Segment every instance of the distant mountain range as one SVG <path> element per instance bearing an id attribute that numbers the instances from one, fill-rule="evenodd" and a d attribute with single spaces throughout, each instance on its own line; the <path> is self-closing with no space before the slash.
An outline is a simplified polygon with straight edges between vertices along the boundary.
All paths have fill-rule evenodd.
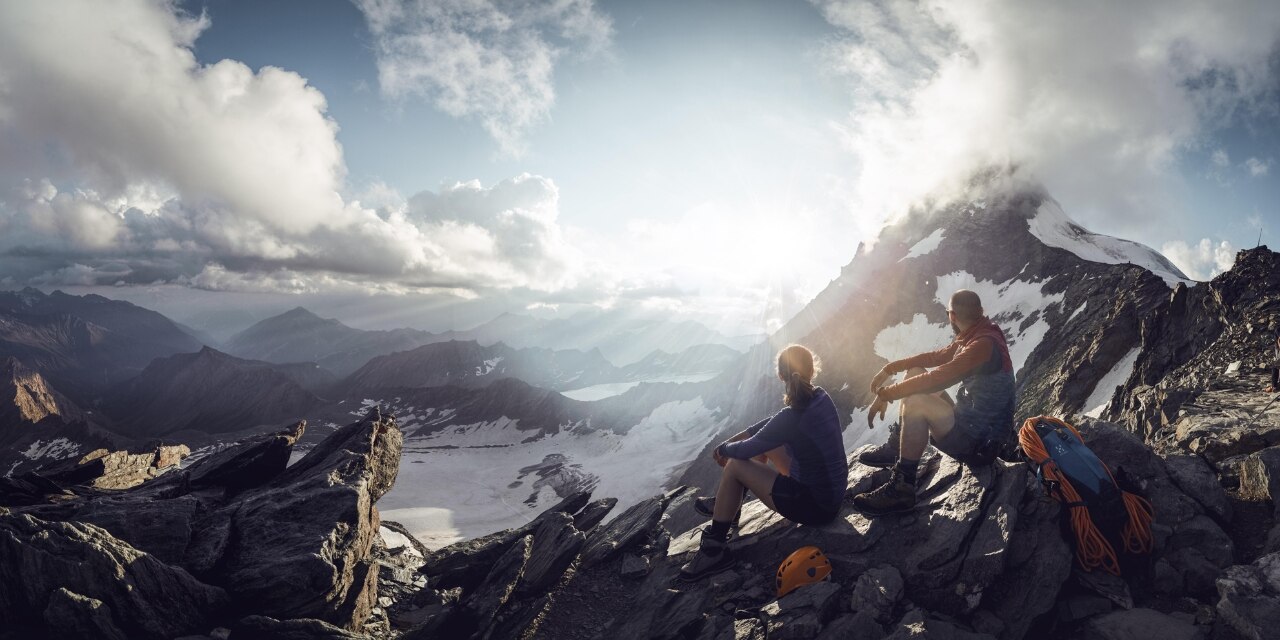
<path id="1" fill-rule="evenodd" d="M 658 351 L 675 354 L 706 345 L 727 347 L 740 353 L 755 342 L 751 337 L 729 338 L 696 322 L 676 322 L 618 312 L 580 313 L 567 318 L 546 319 L 506 313 L 473 329 L 432 333 L 413 329 L 363 330 L 350 327 L 335 319 L 324 319 L 300 306 L 279 315 L 261 321 L 235 335 L 226 344 L 223 350 L 239 357 L 278 363 L 314 362 L 341 378 L 351 374 L 376 357 L 410 350 L 429 344 L 453 341 L 473 341 L 486 347 L 501 343 L 507 347 L 567 351 L 595 352 L 610 364 L 620 367 L 636 363 Z"/>
<path id="2" fill-rule="evenodd" d="M 109 387 L 137 375 L 154 359 L 180 353 L 198 351 L 203 345 L 175 323 L 159 313 L 125 302 L 94 295 L 74 296 L 57 291 L 47 295 L 33 288 L 0 293 L 0 358 L 12 356 L 39 373 L 62 393 L 84 405 Z"/>

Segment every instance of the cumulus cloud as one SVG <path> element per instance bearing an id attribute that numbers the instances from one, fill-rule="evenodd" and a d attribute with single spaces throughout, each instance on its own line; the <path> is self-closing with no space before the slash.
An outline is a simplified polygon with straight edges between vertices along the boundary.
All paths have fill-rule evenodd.
<path id="1" fill-rule="evenodd" d="M 606 49 L 613 33 L 610 18 L 596 10 L 593 0 L 558 0 L 554 2 L 528 2 L 521 0 L 354 0 L 364 14 L 373 37 L 382 94 L 393 98 L 424 97 L 450 116 L 476 118 L 499 145 L 502 152 L 514 156 L 523 153 L 525 136 L 530 128 L 546 120 L 555 101 L 553 78 L 557 62 L 568 52 L 590 58 Z"/>
<path id="2" fill-rule="evenodd" d="M 1111 221 L 1128 220 L 1135 230 L 1143 217 L 1170 210 L 1170 169 L 1181 151 L 1201 145 L 1205 135 L 1245 110 L 1268 108 L 1275 93 L 1267 65 L 1280 33 L 1280 7 L 1266 0 L 1233 3 L 1231 10 L 1195 0 L 1063 3 L 1046 0 L 999 0 L 987 2 L 813 0 L 827 20 L 844 32 L 823 49 L 830 70 L 853 80 L 856 105 L 843 129 L 847 143 L 863 164 L 854 186 L 863 209 L 884 215 L 926 195 L 960 187 L 976 171 L 991 166 L 1016 166 L 1021 174 L 1041 179 L 1073 211 L 1105 212 Z"/>
<path id="3" fill-rule="evenodd" d="M 1256 157 L 1249 157 L 1243 164 L 1244 168 L 1248 171 L 1251 177 L 1258 177 L 1268 175 L 1270 166 L 1274 162 L 1270 158 L 1264 161 Z"/>
<path id="4" fill-rule="evenodd" d="M 325 289 L 450 290 L 512 289 L 552 290 L 574 284 L 566 276 L 575 259 L 557 221 L 558 191 L 550 179 L 525 175 L 488 187 L 472 181 L 405 198 L 384 184 L 372 183 L 349 202 L 343 198 L 346 169 L 335 123 L 327 116 L 324 96 L 295 73 L 267 66 L 256 72 L 232 59 L 202 66 L 191 49 L 210 20 L 181 12 L 172 4 L 139 0 L 107 4 L 83 0 L 60 3 L 7 3 L 0 6 L 0 263 L 7 278 L 41 284 L 96 284 L 173 282 L 206 289 L 295 292 Z M 568 20 L 577 4 L 560 10 Z M 564 38 L 578 37 L 569 25 Z"/>
<path id="5" fill-rule="evenodd" d="M 1191 245 L 1182 240 L 1163 244 L 1162 251 L 1183 273 L 1196 280 L 1206 281 L 1230 269 L 1234 263 L 1237 251 L 1230 242 L 1223 240 L 1216 244 L 1208 238 L 1202 238 L 1198 243 Z"/>

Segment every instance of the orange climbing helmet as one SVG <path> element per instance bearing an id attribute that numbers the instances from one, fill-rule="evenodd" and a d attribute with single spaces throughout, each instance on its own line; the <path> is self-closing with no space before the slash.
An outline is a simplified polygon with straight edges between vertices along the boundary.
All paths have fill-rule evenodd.
<path id="1" fill-rule="evenodd" d="M 818 582 L 829 579 L 832 570 L 831 563 L 819 548 L 815 546 L 805 546 L 790 554 L 780 565 L 776 575 L 777 596 L 781 597 L 804 585 Z"/>

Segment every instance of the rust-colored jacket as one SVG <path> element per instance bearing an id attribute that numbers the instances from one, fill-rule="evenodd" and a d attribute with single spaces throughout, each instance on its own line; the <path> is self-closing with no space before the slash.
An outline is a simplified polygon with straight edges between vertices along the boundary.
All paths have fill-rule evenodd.
<path id="1" fill-rule="evenodd" d="M 927 372 L 878 389 L 878 395 L 881 399 L 892 401 L 920 393 L 932 393 L 943 390 L 981 371 L 999 355 L 1001 362 L 997 371 L 1013 371 L 1012 365 L 1003 331 L 985 316 L 976 323 L 957 336 L 953 342 L 941 349 L 916 355 L 889 363 L 885 368 L 891 373 L 898 373 L 914 367 L 930 368 Z"/>

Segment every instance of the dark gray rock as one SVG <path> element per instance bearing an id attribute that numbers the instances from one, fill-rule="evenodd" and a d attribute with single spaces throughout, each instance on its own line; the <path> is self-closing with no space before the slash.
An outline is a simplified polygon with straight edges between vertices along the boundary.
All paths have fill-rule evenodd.
<path id="1" fill-rule="evenodd" d="M 534 544 L 532 535 L 526 535 L 509 548 L 494 565 L 480 585 L 466 597 L 462 604 L 468 611 L 477 629 L 483 630 L 488 627 L 499 610 L 508 602 L 524 574 Z"/>
<path id="2" fill-rule="evenodd" d="M 242 636 L 260 640 L 372 640 L 371 636 L 345 630 L 320 620 L 312 619 L 298 619 L 278 620 L 270 617 L 254 615 L 243 618 L 237 624 L 231 637 L 233 640 Z"/>
<path id="3" fill-rule="evenodd" d="M 851 611 L 864 612 L 883 624 L 891 621 L 894 609 L 902 597 L 904 586 L 900 572 L 891 565 L 881 565 L 868 570 L 858 577 L 855 582 L 851 599 Z"/>
<path id="4" fill-rule="evenodd" d="M 1083 637 L 1092 640 L 1145 640 L 1151 638 L 1160 638 L 1164 640 L 1198 640 L 1202 637 L 1198 629 L 1194 625 L 1151 609 L 1136 608 L 1129 610 L 1120 610 L 1090 619 L 1084 629 Z"/>
<path id="5" fill-rule="evenodd" d="M 0 612 L 6 620 L 33 619 L 49 611 L 75 611 L 73 626 L 96 625 L 109 635 L 113 628 L 131 638 L 170 638 L 209 629 L 209 622 L 225 608 L 228 598 L 223 590 L 197 581 L 182 569 L 174 568 L 110 536 L 105 530 L 88 524 L 43 521 L 26 514 L 0 515 L 0 571 L 9 574 L 0 576 Z"/>
<path id="6" fill-rule="evenodd" d="M 918 609 L 914 609 L 903 616 L 891 634 L 885 636 L 886 640 L 993 640 L 993 636 L 970 631 L 962 628 L 953 623 L 937 619 L 927 617 L 923 611 Z"/>
<path id="7" fill-rule="evenodd" d="M 375 605 L 377 573 L 368 559 L 378 534 L 379 518 L 374 503 L 392 487 L 398 470 L 402 438 L 393 418 L 383 417 L 374 409 L 363 420 L 339 429 L 266 485 L 244 492 L 235 501 L 228 540 L 213 572 L 217 583 L 229 589 L 241 609 L 281 619 L 316 618 L 350 630 L 360 628 Z"/>
<path id="8" fill-rule="evenodd" d="M 588 538 L 582 553 L 582 562 L 589 566 L 598 564 L 642 543 L 650 537 L 656 534 L 659 522 L 668 503 L 685 490 L 681 489 L 639 502 L 602 527 L 595 530 Z"/>
<path id="9" fill-rule="evenodd" d="M 1232 509 L 1227 495 L 1219 481 L 1217 475 L 1204 459 L 1194 455 L 1184 454 L 1172 454 L 1164 457 L 1165 466 L 1174 482 L 1182 491 L 1195 500 L 1220 523 L 1230 522 L 1232 515 Z"/>
<path id="10" fill-rule="evenodd" d="M 647 636 L 655 640 L 670 640 L 695 636 L 699 632 L 705 622 L 710 597 L 708 590 L 695 588 L 687 591 L 666 590 L 657 603 L 656 611 L 661 613 L 654 616 Z"/>
<path id="11" fill-rule="evenodd" d="M 1217 581 L 1219 599 L 1216 608 L 1219 619 L 1240 635 L 1250 640 L 1262 640 L 1275 637 L 1276 630 L 1280 628 L 1280 553 L 1272 553 L 1259 558 L 1249 565 L 1239 565 L 1229 568 Z"/>
<path id="12" fill-rule="evenodd" d="M 221 487 L 231 494 L 262 485 L 272 480 L 285 469 L 294 446 L 304 433 L 306 426 L 305 421 L 300 421 L 289 429 L 244 440 L 232 447 L 226 448 L 197 461 L 185 470 L 189 482 L 193 488 L 210 487 Z"/>
<path id="13" fill-rule="evenodd" d="M 1239 491 L 1242 498 L 1257 500 L 1268 500 L 1275 504 L 1280 504 L 1280 447 L 1272 447 L 1257 452 L 1246 457 L 1240 467 L 1240 486 Z"/>
<path id="14" fill-rule="evenodd" d="M 766 637 L 772 640 L 806 640 L 816 637 L 824 628 L 820 617 L 815 611 L 806 611 L 796 615 L 779 618 L 771 618 L 767 623 Z"/>
<path id="15" fill-rule="evenodd" d="M 840 590 L 840 584 L 828 581 L 823 581 L 802 586 L 784 596 L 761 607 L 760 611 L 770 623 L 771 630 L 773 620 L 795 617 L 807 613 L 815 613 L 822 623 L 830 618 L 838 604 L 836 596 Z"/>
<path id="16" fill-rule="evenodd" d="M 601 522 L 612 511 L 618 499 L 610 497 L 589 503 L 573 516 L 575 528 L 580 531 L 588 532 Z"/>
<path id="17" fill-rule="evenodd" d="M 69 591 L 64 588 L 60 588 L 49 596 L 49 603 L 44 612 L 43 618 L 48 626 L 62 637 L 71 638 L 111 640 L 127 640 L 128 636 L 116 626 L 110 608 L 99 600 L 79 595 Z"/>
<path id="18" fill-rule="evenodd" d="M 620 569 L 620 573 L 623 578 L 633 579 L 643 577 L 649 573 L 649 561 L 647 557 L 637 555 L 628 553 L 623 555 Z"/>
<path id="19" fill-rule="evenodd" d="M 557 511 L 544 518 L 533 533 L 533 545 L 517 591 L 522 595 L 540 595 L 555 585 L 576 558 L 586 539 L 585 535 L 574 527 L 572 517 L 565 513 Z"/>
<path id="20" fill-rule="evenodd" d="M 823 628 L 821 633 L 817 636 L 817 640 L 878 640 L 885 636 L 884 629 L 869 613 L 859 611 L 855 609 L 853 613 L 838 617 Z"/>

